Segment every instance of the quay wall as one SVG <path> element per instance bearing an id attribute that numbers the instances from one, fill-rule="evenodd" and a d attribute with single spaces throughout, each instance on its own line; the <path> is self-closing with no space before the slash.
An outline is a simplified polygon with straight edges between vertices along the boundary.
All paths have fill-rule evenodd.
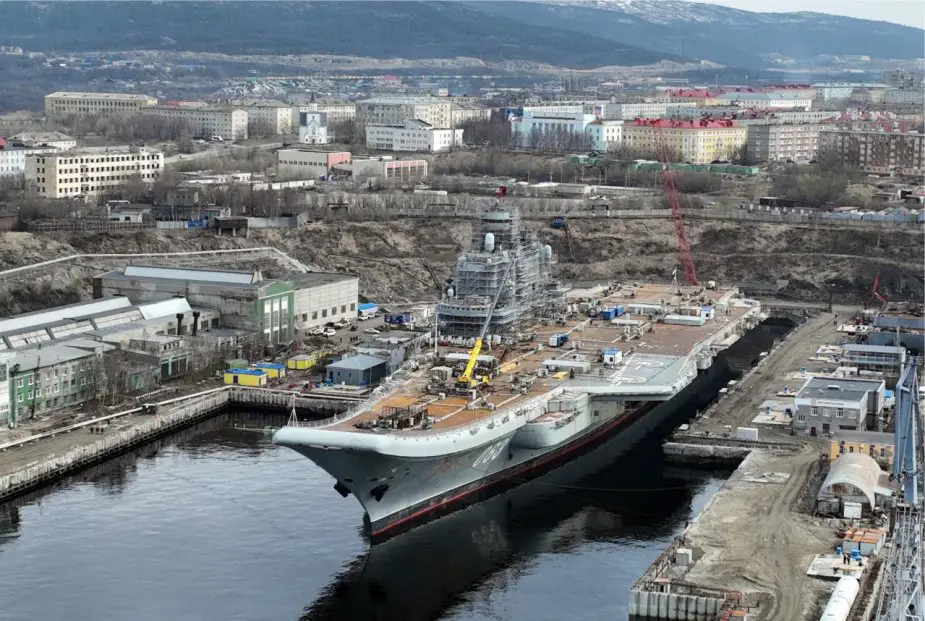
<path id="1" fill-rule="evenodd" d="M 60 455 L 52 455 L 43 462 L 16 472 L 0 477 L 0 502 L 4 502 L 34 490 L 62 477 L 71 474 L 209 418 L 235 405 L 284 411 L 288 408 L 317 410 L 320 404 L 330 411 L 342 411 L 352 403 L 348 400 L 329 402 L 323 398 L 296 396 L 289 392 L 228 386 L 158 403 L 156 411 L 149 420 L 121 431 L 108 433 L 93 443 L 75 447 Z M 84 427 L 98 427 L 119 417 L 142 412 L 142 407 L 90 420 L 62 429 L 44 433 L 3 445 L 0 450 L 15 450 L 15 446 L 40 441 L 44 438 L 71 432 Z"/>

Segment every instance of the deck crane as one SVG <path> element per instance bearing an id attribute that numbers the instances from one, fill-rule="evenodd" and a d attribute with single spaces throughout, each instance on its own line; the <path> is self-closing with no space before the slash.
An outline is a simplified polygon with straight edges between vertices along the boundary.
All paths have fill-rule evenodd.
<path id="1" fill-rule="evenodd" d="M 511 256 L 502 278 L 501 283 L 493 298 L 480 332 L 470 353 L 468 361 L 464 371 L 457 379 L 457 387 L 464 389 L 470 389 L 476 387 L 479 383 L 472 379 L 472 375 L 474 371 L 483 345 L 483 341 L 489 328 L 492 316 L 510 274 L 510 272 L 516 260 L 515 257 Z"/>
<path id="2" fill-rule="evenodd" d="M 676 235 L 680 256 L 686 279 L 688 285 L 698 285 L 690 246 L 686 233 L 677 195 L 673 174 L 670 169 L 671 152 L 661 128 L 662 119 L 657 119 L 649 122 L 652 129 L 657 154 L 662 164 L 662 179 L 674 222 Z"/>

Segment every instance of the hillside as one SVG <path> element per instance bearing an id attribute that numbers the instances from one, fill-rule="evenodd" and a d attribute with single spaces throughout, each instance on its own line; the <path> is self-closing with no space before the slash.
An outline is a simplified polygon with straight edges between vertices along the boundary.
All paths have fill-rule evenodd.
<path id="1" fill-rule="evenodd" d="M 776 55 L 810 61 L 821 55 L 868 55 L 874 58 L 913 59 L 923 57 L 924 30 L 890 23 L 808 12 L 790 13 L 759 13 L 681 0 L 543 0 L 526 4 L 522 2 L 475 2 L 469 4 L 499 17 L 540 26 L 552 25 L 593 36 L 645 47 L 657 51 L 754 69 L 758 65 L 768 65 Z"/>
<path id="2" fill-rule="evenodd" d="M 479 7 L 457 2 L 380 2 L 225 2 L 70 2 L 0 2 L 0 45 L 19 45 L 31 51 L 66 52 L 124 51 L 139 49 L 175 50 L 232 54 L 322 54 L 415 59 L 470 57 L 488 61 L 533 61 L 578 68 L 655 63 L 674 54 L 658 53 L 618 42 L 612 37 L 604 38 L 559 28 L 554 24 L 532 25 L 486 14 Z"/>
<path id="3" fill-rule="evenodd" d="M 9 233 L 0 237 L 0 270 L 81 252 L 166 252 L 264 246 L 275 246 L 315 269 L 353 272 L 361 275 L 361 294 L 380 301 L 433 299 L 436 294 L 435 276 L 440 282 L 452 273 L 457 255 L 463 251 L 471 236 L 471 224 L 463 220 L 425 219 L 385 222 L 319 222 L 297 230 L 254 230 L 249 238 L 149 231 L 118 235 L 108 234 L 41 237 L 26 233 Z M 920 230 L 892 230 L 888 236 L 876 230 L 749 223 L 745 225 L 703 220 L 686 223 L 700 278 L 725 282 L 790 280 L 784 294 L 795 299 L 826 302 L 831 282 L 836 300 L 856 304 L 867 296 L 875 273 L 880 272 L 881 292 L 891 299 L 923 299 Z M 671 220 L 572 220 L 573 261 L 563 232 L 550 229 L 547 221 L 526 221 L 559 256 L 558 275 L 565 280 L 609 279 L 626 281 L 668 278 L 678 262 Z M 0 316 L 74 301 L 89 296 L 91 276 L 125 263 L 95 260 L 17 279 L 0 281 Z M 278 265 L 262 265 L 268 276 L 283 275 Z"/>

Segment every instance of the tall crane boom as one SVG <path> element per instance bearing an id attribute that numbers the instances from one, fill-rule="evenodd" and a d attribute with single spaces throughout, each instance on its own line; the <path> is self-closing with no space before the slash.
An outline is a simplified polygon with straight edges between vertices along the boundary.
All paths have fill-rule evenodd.
<path id="1" fill-rule="evenodd" d="M 460 385 L 464 385 L 468 387 L 472 385 L 472 373 L 474 372 L 481 349 L 483 345 L 483 341 L 488 330 L 494 310 L 499 300 L 512 268 L 516 260 L 512 255 L 504 272 L 500 285 L 495 293 L 480 332 L 472 349 L 466 366 L 464 372 L 457 380 Z"/>
<path id="2" fill-rule="evenodd" d="M 662 180 L 671 211 L 675 226 L 675 230 L 681 261 L 684 271 L 686 280 L 689 285 L 698 285 L 691 251 L 678 201 L 673 175 L 670 169 L 671 153 L 660 125 L 661 120 L 654 120 L 651 124 L 657 154 L 662 164 Z"/>

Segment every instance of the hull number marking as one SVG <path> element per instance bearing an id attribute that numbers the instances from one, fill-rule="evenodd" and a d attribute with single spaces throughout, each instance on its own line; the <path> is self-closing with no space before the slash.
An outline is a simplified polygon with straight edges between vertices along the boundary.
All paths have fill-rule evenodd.
<path id="1" fill-rule="evenodd" d="M 505 448 L 506 442 L 505 440 L 495 443 L 483 450 L 472 466 L 475 468 L 481 465 L 486 465 L 491 462 L 499 456 Z"/>

